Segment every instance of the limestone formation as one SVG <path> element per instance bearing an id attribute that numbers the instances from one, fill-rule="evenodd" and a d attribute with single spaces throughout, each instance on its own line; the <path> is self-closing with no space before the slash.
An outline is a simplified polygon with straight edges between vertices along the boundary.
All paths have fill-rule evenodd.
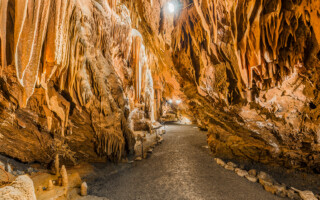
<path id="1" fill-rule="evenodd" d="M 89 194 L 87 193 L 88 187 L 86 182 L 84 182 L 81 184 L 80 193 L 81 191 L 81 196 L 86 196 Z"/>
<path id="2" fill-rule="evenodd" d="M 50 180 L 48 181 L 48 185 L 47 189 L 48 191 L 52 190 L 54 186 L 52 180 Z"/>
<path id="3" fill-rule="evenodd" d="M 174 119 L 187 119 L 195 123 L 203 130 L 208 130 L 208 144 L 214 155 L 229 160 L 237 159 L 255 161 L 267 164 L 280 165 L 290 168 L 319 172 L 320 160 L 320 117 L 319 77 L 320 53 L 320 27 L 319 18 L 320 2 L 316 0 L 272 0 L 264 1 L 248 0 L 234 1 L 230 0 L 220 1 L 197 0 L 189 1 L 177 1 L 179 9 L 174 15 L 165 12 L 167 0 L 134 0 L 113 1 L 91 0 L 35 0 L 31 1 L 17 0 L 2 0 L 0 6 L 0 103 L 1 153 L 25 162 L 53 163 L 57 154 L 65 162 L 72 164 L 79 162 L 121 161 L 128 153 L 133 153 L 135 144 L 134 131 L 152 131 L 151 124 L 169 115 Z M 13 140 L 20 145 L 12 145 Z"/>
<path id="4" fill-rule="evenodd" d="M 68 175 L 66 169 L 64 165 L 62 165 L 60 172 L 62 180 L 61 181 L 62 186 L 67 187 L 68 187 Z"/>
<path id="5" fill-rule="evenodd" d="M 13 199 L 18 200 L 36 200 L 36 199 L 33 182 L 27 175 L 23 175 L 23 176 L 16 177 L 18 178 L 9 186 L 5 186 L 7 187 L 0 188 L 0 195 L 1 199 L 5 200 L 9 200 Z"/>
<path id="6" fill-rule="evenodd" d="M 55 156 L 54 165 L 55 169 L 55 173 L 58 177 L 60 170 L 59 156 L 57 153 Z"/>

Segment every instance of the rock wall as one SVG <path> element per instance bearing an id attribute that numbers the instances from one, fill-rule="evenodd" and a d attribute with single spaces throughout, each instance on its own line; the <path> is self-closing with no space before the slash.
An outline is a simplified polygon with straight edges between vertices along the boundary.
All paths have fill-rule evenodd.
<path id="1" fill-rule="evenodd" d="M 215 1 L 196 0 L 192 2 L 183 4 L 184 9 L 176 17 L 173 38 L 174 58 L 184 92 L 190 100 L 191 107 L 197 115 L 199 126 L 209 130 L 208 141 L 211 148 L 214 153 L 226 158 L 247 159 L 265 163 L 279 164 L 295 168 L 305 168 L 317 170 L 320 164 L 319 133 L 319 102 L 318 89 L 319 85 L 317 72 L 319 67 L 319 26 L 317 26 L 319 19 L 319 2 L 306 0 L 298 1 L 264 0 Z"/>
<path id="2" fill-rule="evenodd" d="M 1 47 L 1 97 L 0 104 L 1 112 L 0 153 L 16 158 L 24 162 L 37 162 L 47 163 L 51 162 L 56 154 L 61 155 L 65 162 L 74 163 L 84 160 L 89 161 L 119 160 L 134 148 L 135 139 L 131 128 L 128 122 L 129 113 L 137 107 L 147 114 L 143 117 L 151 120 L 155 119 L 153 104 L 154 96 L 153 81 L 148 63 L 148 57 L 143 42 L 143 38 L 136 35 L 137 31 L 133 30 L 129 11 L 125 5 L 115 1 L 97 0 L 48 0 L 7 0 L 1 2 L 1 25 L 0 29 Z"/>
<path id="3" fill-rule="evenodd" d="M 1 71 L 0 138 L 0 152 L 26 162 L 37 161 L 47 163 L 57 154 L 63 155 L 66 160 L 74 162 L 81 160 L 96 161 L 108 159 L 117 160 L 133 149 L 135 141 L 134 131 L 147 130 L 155 120 L 160 119 L 165 99 L 182 99 L 183 111 L 203 129 L 208 130 L 208 143 L 215 154 L 225 158 L 247 159 L 270 164 L 280 164 L 288 167 L 318 170 L 320 164 L 319 99 L 319 42 L 320 34 L 319 17 L 320 3 L 314 0 L 254 0 L 220 1 L 214 0 L 172 1 L 176 8 L 174 14 L 168 11 L 168 0 L 65 0 L 2 0 L 0 6 Z"/>

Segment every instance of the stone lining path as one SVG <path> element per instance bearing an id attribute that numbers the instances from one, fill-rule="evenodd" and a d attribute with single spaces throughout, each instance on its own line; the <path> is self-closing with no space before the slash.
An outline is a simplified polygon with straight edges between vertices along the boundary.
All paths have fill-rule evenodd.
<path id="1" fill-rule="evenodd" d="M 233 172 L 225 169 L 217 165 L 206 146 L 206 133 L 200 131 L 192 125 L 185 125 L 174 124 L 170 125 L 166 125 L 167 134 L 163 136 L 164 142 L 153 150 L 153 154 L 147 159 L 137 162 L 122 164 L 95 165 L 95 174 L 88 178 L 89 193 L 96 196 L 105 197 L 112 200 L 129 200 L 133 199 L 150 200 L 156 199 L 163 200 L 186 199 L 203 200 L 261 200 L 282 199 L 271 194 L 265 191 L 260 184 L 250 182 L 244 178 L 240 177 Z"/>

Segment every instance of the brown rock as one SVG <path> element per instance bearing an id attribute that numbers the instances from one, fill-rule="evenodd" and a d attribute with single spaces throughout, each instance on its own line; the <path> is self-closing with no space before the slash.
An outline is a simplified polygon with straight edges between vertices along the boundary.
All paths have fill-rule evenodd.
<path id="1" fill-rule="evenodd" d="M 223 160 L 219 158 L 215 158 L 214 160 L 215 160 L 217 164 L 223 167 L 227 164 L 223 161 Z"/>
<path id="2" fill-rule="evenodd" d="M 226 169 L 232 171 L 234 171 L 234 167 L 227 164 L 223 167 Z"/>
<path id="3" fill-rule="evenodd" d="M 142 159 L 143 158 L 139 156 L 135 158 L 135 161 L 141 161 Z"/>
<path id="4" fill-rule="evenodd" d="M 248 176 L 248 172 L 239 168 L 236 168 L 235 171 L 238 176 L 243 177 Z"/>
<path id="5" fill-rule="evenodd" d="M 288 189 L 290 190 L 287 190 L 287 197 L 289 197 L 289 199 L 296 200 L 300 200 L 300 195 L 293 190 L 292 189 Z"/>
<path id="6" fill-rule="evenodd" d="M 246 175 L 245 177 L 251 182 L 257 182 L 258 178 L 257 180 L 257 177 L 250 175 Z"/>
<path id="7" fill-rule="evenodd" d="M 304 200 L 317 200 L 317 199 L 313 193 L 312 191 L 299 191 L 299 193 L 300 197 Z"/>
<path id="8" fill-rule="evenodd" d="M 5 186 L 7 187 L 0 188 L 0 197 L 6 197 L 6 199 L 25 200 L 36 200 L 36 196 L 35 194 L 33 182 L 30 177 L 26 176 L 28 175 L 18 176 L 17 179 L 9 186 Z"/>
<path id="9" fill-rule="evenodd" d="M 252 169 L 248 171 L 249 174 L 253 176 L 257 176 L 257 171 L 254 169 Z"/>

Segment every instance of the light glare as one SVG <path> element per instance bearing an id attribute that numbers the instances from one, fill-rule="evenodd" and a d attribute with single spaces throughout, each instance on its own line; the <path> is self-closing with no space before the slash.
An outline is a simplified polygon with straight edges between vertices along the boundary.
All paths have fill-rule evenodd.
<path id="1" fill-rule="evenodd" d="M 168 5 L 168 9 L 170 13 L 174 13 L 175 11 L 175 7 L 173 3 L 169 2 Z"/>

